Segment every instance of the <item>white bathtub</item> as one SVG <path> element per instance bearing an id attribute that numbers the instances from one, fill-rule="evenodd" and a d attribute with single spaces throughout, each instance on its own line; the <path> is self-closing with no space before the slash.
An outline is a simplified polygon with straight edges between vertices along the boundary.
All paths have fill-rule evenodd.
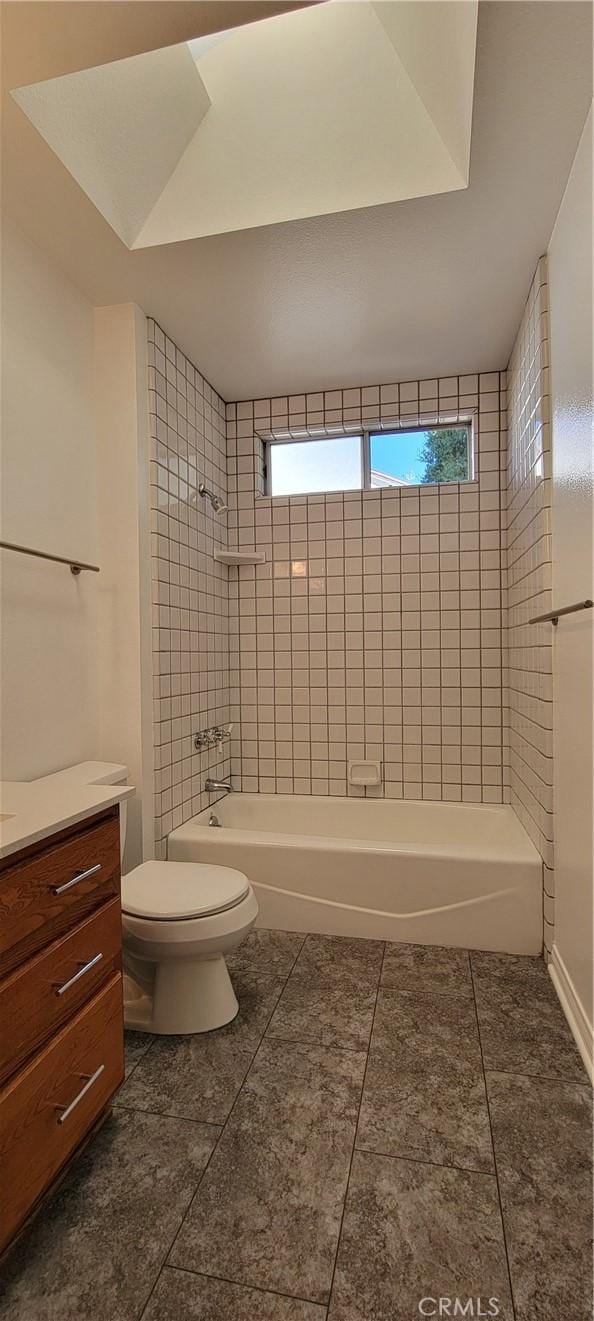
<path id="1" fill-rule="evenodd" d="M 260 905 L 258 925 L 280 929 L 455 946 L 536 955 L 542 947 L 542 860 L 510 806 L 483 806 L 321 797 L 233 793 L 213 807 L 222 828 L 209 826 L 210 808 L 173 831 L 168 838 L 168 858 L 180 861 L 201 861 L 236 867 L 249 876 Z"/>

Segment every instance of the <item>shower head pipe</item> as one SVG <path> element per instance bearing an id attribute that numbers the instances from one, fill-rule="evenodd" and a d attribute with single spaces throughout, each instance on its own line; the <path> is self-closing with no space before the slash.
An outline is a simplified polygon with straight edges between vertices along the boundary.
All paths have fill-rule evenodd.
<path id="1" fill-rule="evenodd" d="M 203 498 L 208 498 L 215 514 L 221 514 L 227 511 L 228 507 L 222 498 L 214 493 L 201 481 L 198 488 L 199 495 Z"/>

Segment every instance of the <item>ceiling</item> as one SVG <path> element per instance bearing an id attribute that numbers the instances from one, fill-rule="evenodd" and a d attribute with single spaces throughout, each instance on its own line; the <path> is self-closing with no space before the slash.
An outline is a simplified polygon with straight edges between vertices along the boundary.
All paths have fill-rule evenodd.
<path id="1" fill-rule="evenodd" d="M 28 237 L 45 249 L 94 305 L 135 301 L 162 325 L 228 400 L 320 388 L 494 369 L 506 364 L 538 256 L 545 251 L 592 94 L 590 5 L 569 0 L 482 0 L 479 9 L 469 187 L 455 191 L 129 251 L 11 98 L 4 95 L 3 203 Z M 236 23 L 288 5 L 197 4 L 160 0 L 115 5 L 49 3 L 5 6 L 10 22 L 4 23 L 5 90 L 97 63 L 189 39 Z"/>
<path id="2" fill-rule="evenodd" d="M 12 91 L 17 102 L 127 247 L 142 248 L 465 188 L 468 183 L 478 0 L 418 4 L 411 0 L 359 0 L 355 3 L 326 2 L 185 43 L 46 80 Z"/>

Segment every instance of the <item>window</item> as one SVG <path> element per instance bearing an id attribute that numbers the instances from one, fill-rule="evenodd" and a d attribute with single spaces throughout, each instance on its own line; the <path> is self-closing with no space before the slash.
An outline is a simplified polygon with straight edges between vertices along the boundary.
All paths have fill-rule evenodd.
<path id="1" fill-rule="evenodd" d="M 299 494 L 363 489 L 363 473 L 361 436 L 341 436 L 314 440 L 283 442 L 270 442 L 268 457 L 268 492 L 274 495 Z"/>
<path id="2" fill-rule="evenodd" d="M 301 440 L 267 440 L 267 495 L 279 496 L 421 485 L 472 480 L 472 429 L 470 421 L 424 428 L 372 431 L 357 434 Z"/>

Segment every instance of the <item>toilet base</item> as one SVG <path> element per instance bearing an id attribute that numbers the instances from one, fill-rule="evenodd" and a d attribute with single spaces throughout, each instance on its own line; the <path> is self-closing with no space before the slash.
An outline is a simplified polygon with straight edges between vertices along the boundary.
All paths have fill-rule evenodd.
<path id="1" fill-rule="evenodd" d="M 224 958 L 220 955 L 209 959 L 172 961 L 153 965 L 154 979 L 151 990 L 140 986 L 128 972 L 124 976 L 124 1022 L 127 1029 L 167 1035 L 184 1035 L 206 1032 L 224 1026 L 235 1018 L 239 1008 Z"/>
<path id="2" fill-rule="evenodd" d="M 212 1031 L 230 1022 L 238 1013 L 238 1004 L 225 963 L 225 956 L 236 950 L 253 926 L 258 914 L 258 905 L 252 890 L 250 886 L 240 902 L 218 912 L 195 918 L 166 919 L 140 916 L 123 911 L 124 1017 L 126 1028 L 155 1034 L 182 1035 Z M 163 863 L 163 885 L 167 883 L 167 863 Z M 200 878 L 200 865 L 196 863 L 197 885 Z"/>

